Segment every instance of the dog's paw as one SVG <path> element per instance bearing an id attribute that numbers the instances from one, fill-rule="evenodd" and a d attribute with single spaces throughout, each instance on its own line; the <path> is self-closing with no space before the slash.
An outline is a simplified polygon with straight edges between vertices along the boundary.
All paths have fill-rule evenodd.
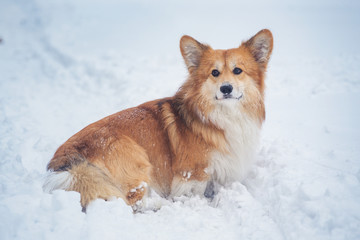
<path id="1" fill-rule="evenodd" d="M 146 192 L 147 184 L 144 182 L 141 183 L 141 184 L 129 190 L 129 191 L 126 196 L 127 202 L 128 200 L 129 205 L 133 206 L 139 201 L 143 198 Z"/>

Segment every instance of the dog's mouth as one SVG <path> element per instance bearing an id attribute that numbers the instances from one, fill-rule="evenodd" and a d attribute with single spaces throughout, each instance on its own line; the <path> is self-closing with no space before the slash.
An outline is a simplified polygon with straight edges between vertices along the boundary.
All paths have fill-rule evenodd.
<path id="1" fill-rule="evenodd" d="M 218 100 L 227 100 L 231 99 L 236 100 L 240 100 L 243 96 L 243 94 L 241 94 L 238 96 L 234 96 L 231 94 L 223 94 L 222 97 L 218 97 L 216 94 L 215 99 Z"/>

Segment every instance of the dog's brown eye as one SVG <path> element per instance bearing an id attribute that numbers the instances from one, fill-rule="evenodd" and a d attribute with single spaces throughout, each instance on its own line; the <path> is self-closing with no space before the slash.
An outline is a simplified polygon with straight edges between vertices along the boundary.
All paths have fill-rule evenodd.
<path id="1" fill-rule="evenodd" d="M 237 67 L 235 69 L 234 67 L 233 73 L 237 75 L 241 73 L 242 71 L 243 70 Z"/>
<path id="2" fill-rule="evenodd" d="M 213 71 L 212 69 L 212 74 L 214 77 L 218 77 L 220 74 L 220 72 L 218 70 L 214 69 Z"/>

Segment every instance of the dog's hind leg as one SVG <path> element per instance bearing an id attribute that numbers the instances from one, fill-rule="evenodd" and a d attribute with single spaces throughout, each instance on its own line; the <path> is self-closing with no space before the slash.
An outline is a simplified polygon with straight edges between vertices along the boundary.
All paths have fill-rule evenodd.
<path id="1" fill-rule="evenodd" d="M 136 203 L 143 198 L 147 191 L 147 186 L 150 182 L 150 177 L 151 167 L 145 150 L 130 138 L 125 135 L 120 138 L 109 138 L 108 144 L 104 147 L 92 158 L 86 159 L 78 154 L 67 155 L 63 155 L 53 159 L 49 168 L 52 171 L 45 182 L 43 187 L 45 191 L 50 192 L 56 189 L 62 189 L 68 191 L 78 191 L 81 195 L 81 204 L 84 210 L 92 200 L 99 198 L 107 200 L 113 197 L 120 197 L 129 205 L 136 207 Z M 61 166 L 58 163 L 64 162 L 65 166 Z M 64 161 L 63 158 L 71 158 L 70 160 Z M 51 167 L 56 163 L 56 167 Z"/>
<path id="2" fill-rule="evenodd" d="M 121 190 L 107 173 L 98 167 L 92 164 L 87 161 L 82 161 L 71 165 L 66 170 L 56 171 L 51 172 L 48 176 L 43 186 L 44 192 L 51 192 L 57 189 L 62 189 L 68 191 L 76 191 L 80 193 L 81 200 L 80 201 L 84 212 L 90 202 L 98 198 L 101 198 L 106 200 L 112 197 L 120 197 L 124 198 L 124 195 Z"/>
<path id="3" fill-rule="evenodd" d="M 109 148 L 104 152 L 104 156 L 99 159 L 92 162 L 99 167 L 107 169 L 112 177 L 115 183 L 122 191 L 124 200 L 130 205 L 134 207 L 138 201 L 142 199 L 148 190 L 148 185 L 151 181 L 150 176 L 152 168 L 148 158 L 148 156 L 144 148 L 143 148 L 130 138 L 126 136 L 122 136 L 107 147 Z"/>

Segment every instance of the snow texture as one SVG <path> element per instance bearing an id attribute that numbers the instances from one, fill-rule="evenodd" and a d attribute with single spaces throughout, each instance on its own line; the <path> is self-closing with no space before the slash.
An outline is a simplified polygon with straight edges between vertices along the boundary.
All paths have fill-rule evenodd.
<path id="1" fill-rule="evenodd" d="M 358 1 L 323 0 L 317 1 L 249 1 L 245 4 L 241 1 L 172 1 L 56 0 L 1 0 L 0 8 L 0 239 L 261 239 L 337 239 L 360 239 L 360 47 L 360 5 Z M 274 49 L 267 75 L 266 105 L 267 115 L 255 164 L 245 180 L 220 189 L 211 201 L 200 197 L 177 197 L 175 202 L 153 195 L 145 204 L 158 206 L 159 210 L 133 214 L 131 208 L 120 199 L 109 201 L 97 200 L 90 205 L 85 215 L 81 210 L 79 193 L 57 190 L 50 194 L 41 189 L 46 177 L 45 167 L 58 146 L 83 127 L 110 114 L 149 100 L 173 95 L 186 77 L 186 69 L 179 51 L 179 39 L 185 33 L 216 48 L 233 48 L 263 28 L 268 28 L 274 33 Z"/>

